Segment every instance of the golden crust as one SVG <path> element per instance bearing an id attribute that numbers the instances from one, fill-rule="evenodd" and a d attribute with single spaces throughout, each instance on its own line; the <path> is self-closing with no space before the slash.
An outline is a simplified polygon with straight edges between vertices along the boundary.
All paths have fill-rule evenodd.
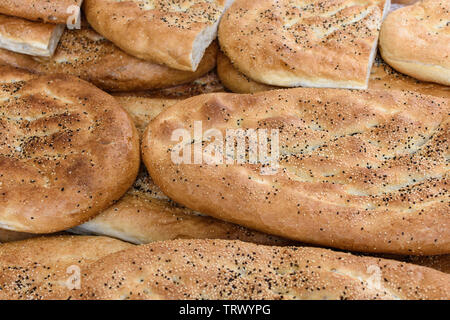
<path id="1" fill-rule="evenodd" d="M 270 245 L 282 245 L 293 244 L 294 242 L 247 229 L 247 228 L 221 221 L 190 210 L 175 203 L 162 193 L 160 189 L 155 185 L 144 168 L 143 168 L 132 188 L 115 204 L 88 222 L 74 229 L 78 233 L 98 234 L 115 237 L 126 241 L 138 244 L 177 239 L 224 239 L 237 240 Z"/>
<path id="2" fill-rule="evenodd" d="M 115 98 L 130 115 L 141 136 L 149 122 L 165 109 L 187 98 L 197 95 L 215 92 L 223 92 L 224 88 L 220 83 L 216 74 L 212 72 L 188 84 L 178 86 L 164 89 L 139 92 L 125 92 L 113 94 Z"/>
<path id="3" fill-rule="evenodd" d="M 450 253 L 450 234 L 448 210 L 448 163 L 449 101 L 412 92 L 390 91 L 358 91 L 298 88 L 245 95 L 217 93 L 195 97 L 181 102 L 159 115 L 149 126 L 144 136 L 142 148 L 144 161 L 154 182 L 173 200 L 194 210 L 257 230 L 305 242 L 357 251 L 423 255 Z M 194 121 L 203 121 L 203 132 L 211 128 L 219 129 L 225 138 L 225 129 L 279 129 L 280 166 L 276 175 L 261 175 L 261 164 L 226 164 L 220 165 L 173 164 L 170 151 L 177 142 L 170 141 L 173 130 L 184 128 L 193 135 Z M 195 141 L 192 150 L 202 141 Z"/>
<path id="4" fill-rule="evenodd" d="M 66 24 L 68 19 L 77 11 L 79 12 L 80 7 L 83 0 L 59 0 L 55 1 L 43 0 L 2 0 L 0 3 L 0 13 L 12 16 L 15 16 L 31 20 L 57 24 Z"/>
<path id="5" fill-rule="evenodd" d="M 105 237 L 73 236 L 57 236 L 32 239 L 0 245 L 0 299 L 18 299 L 23 300 L 50 299 L 54 297 L 58 299 L 63 299 L 71 295 L 71 291 L 66 284 L 76 284 L 69 280 L 77 267 L 83 273 L 87 265 L 109 254 L 133 247 L 133 245 L 117 240 Z M 81 277 L 81 285 L 83 280 Z"/>
<path id="6" fill-rule="evenodd" d="M 253 231 L 243 227 L 205 216 L 176 204 L 163 194 L 150 178 L 146 169 L 142 168 L 141 172 L 133 186 L 118 202 L 88 222 L 74 229 L 75 232 L 100 234 L 111 236 L 138 244 L 182 238 L 194 239 L 199 238 L 233 239 L 271 245 L 286 245 L 294 242 Z M 214 92 L 223 88 L 217 84 L 217 78 L 213 73 L 205 77 L 197 80 L 190 86 L 184 86 L 156 92 L 138 93 L 123 93 L 115 97 L 130 114 L 138 130 L 142 134 L 149 122 L 165 109 L 181 101 L 180 97 L 186 97 L 193 93 L 203 93 Z"/>
<path id="7" fill-rule="evenodd" d="M 215 37 L 218 22 L 230 0 L 188 0 L 176 1 L 154 0 L 86 0 L 84 4 L 84 11 L 89 22 L 95 30 L 110 40 L 127 53 L 142 59 L 166 65 L 175 69 L 194 72 L 197 68 L 198 60 L 203 54 L 204 49 L 198 49 L 199 45 L 206 48 Z M 200 39 L 211 34 L 209 41 Z"/>
<path id="8" fill-rule="evenodd" d="M 31 74 L 22 70 L 0 66 L 0 115 L 1 136 L 0 134 L 0 227 L 11 230 L 34 233 L 50 233 L 66 229 L 82 223 L 109 206 L 124 194 L 132 184 L 138 172 L 139 166 L 139 144 L 137 132 L 127 112 L 110 96 L 90 84 L 76 78 L 60 75 L 42 76 Z"/>
<path id="9" fill-rule="evenodd" d="M 166 88 L 190 82 L 204 75 L 214 68 L 216 62 L 217 46 L 215 42 L 208 48 L 196 72 L 189 72 L 176 70 L 135 58 L 125 53 L 110 42 L 91 29 L 86 27 L 80 30 L 66 30 L 63 35 L 53 57 L 49 59 L 38 59 L 26 55 L 15 53 L 0 49 L 0 63 L 22 68 L 33 72 L 46 74 L 61 73 L 76 76 L 88 81 L 105 90 L 112 91 L 128 91 Z"/>
<path id="10" fill-rule="evenodd" d="M 428 82 L 423 82 L 403 74 L 396 71 L 382 60 L 380 56 L 377 56 L 372 67 L 369 82 L 369 89 L 388 89 L 406 91 L 413 91 L 442 98 L 450 99 L 450 87 Z M 238 93 L 253 93 L 277 89 L 281 87 L 268 86 L 254 81 L 242 74 L 233 66 L 231 62 L 223 53 L 219 52 L 217 60 L 217 72 L 223 84 L 232 91 Z"/>
<path id="11" fill-rule="evenodd" d="M 288 87 L 299 86 L 317 87 L 366 88 L 370 69 L 375 53 L 378 37 L 378 31 L 382 17 L 390 2 L 383 0 L 362 0 L 355 2 L 341 0 L 305 1 L 300 5 L 290 0 L 277 1 L 265 0 L 255 1 L 237 0 L 224 15 L 219 28 L 219 41 L 222 49 L 239 71 L 254 80 L 264 84 Z"/>
<path id="12" fill-rule="evenodd" d="M 19 18 L 7 16 L 0 14 L 0 47 L 6 49 L 16 52 L 26 54 L 37 56 L 52 56 L 64 29 L 64 25 L 59 25 L 47 24 L 29 21 Z"/>
<path id="13" fill-rule="evenodd" d="M 258 300 L 265 299 L 450 299 L 450 275 L 432 269 L 392 260 L 356 256 L 324 249 L 303 247 L 270 247 L 236 241 L 214 240 L 175 240 L 136 247 L 105 257 L 90 265 L 86 271 L 82 292 L 74 294 L 73 298 L 103 299 L 250 299 Z"/>
<path id="14" fill-rule="evenodd" d="M 396 10 L 388 15 L 382 26 L 380 33 L 380 51 L 384 60 L 397 70 L 401 72 L 423 81 L 430 81 L 450 86 L 450 2 L 442 0 L 425 0 L 412 5 Z"/>

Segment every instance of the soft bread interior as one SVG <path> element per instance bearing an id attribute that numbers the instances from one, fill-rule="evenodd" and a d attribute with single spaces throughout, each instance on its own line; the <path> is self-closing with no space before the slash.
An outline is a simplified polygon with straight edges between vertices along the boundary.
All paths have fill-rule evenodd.
<path id="1" fill-rule="evenodd" d="M 192 50 L 191 55 L 191 59 L 192 71 L 197 71 L 198 66 L 201 61 L 206 50 L 212 42 L 216 39 L 219 25 L 221 19 L 226 10 L 231 6 L 234 0 L 226 0 L 224 5 L 224 9 L 221 16 L 219 18 L 215 23 L 205 28 L 199 33 L 194 41 Z"/>

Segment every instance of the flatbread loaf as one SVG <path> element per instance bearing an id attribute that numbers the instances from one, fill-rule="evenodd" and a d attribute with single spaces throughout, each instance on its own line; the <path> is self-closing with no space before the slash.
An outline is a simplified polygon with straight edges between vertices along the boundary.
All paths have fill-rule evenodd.
<path id="1" fill-rule="evenodd" d="M 388 90 L 353 91 L 348 90 L 299 88 L 271 91 L 249 95 L 218 93 L 199 96 L 181 102 L 161 113 L 147 128 L 142 145 L 143 159 L 154 182 L 173 200 L 195 211 L 264 232 L 304 242 L 356 251 L 424 255 L 446 254 L 450 252 L 450 225 L 448 189 L 449 100 L 408 91 Z M 244 144 L 244 161 L 227 147 L 228 142 L 223 140 L 234 137 L 226 131 L 239 129 L 244 132 L 234 131 L 234 135 L 242 136 L 247 129 L 266 130 L 268 137 L 277 132 L 279 156 L 274 159 L 274 166 L 259 156 L 256 162 L 250 162 L 250 144 Z M 202 123 L 201 133 L 220 131 L 223 148 L 216 148 L 216 162 L 210 162 L 212 155 L 196 161 L 192 153 L 199 148 L 202 158 L 211 147 L 218 147 L 204 136 L 195 135 L 198 120 Z M 172 156 L 179 151 L 180 142 L 192 147 L 184 150 L 189 161 L 180 161 Z M 187 132 L 186 141 L 173 138 L 174 130 Z M 269 140 L 266 147 L 269 151 L 275 149 Z"/>
<path id="2" fill-rule="evenodd" d="M 249 1 L 245 0 L 236 0 L 224 16 L 219 27 L 219 40 L 221 48 L 231 60 L 236 68 L 251 79 L 261 83 L 275 86 L 292 87 L 302 86 L 311 87 L 344 88 L 366 89 L 373 60 L 376 54 L 379 30 L 384 14 L 388 11 L 390 0 L 362 0 L 357 2 L 346 0 L 309 0 L 300 2 L 291 0 L 274 1 L 270 0 Z"/>
<path id="3" fill-rule="evenodd" d="M 59 44 L 53 57 L 49 59 L 41 59 L 0 49 L 0 64 L 6 64 L 33 72 L 45 74 L 61 73 L 76 76 L 92 83 L 100 88 L 110 91 L 130 91 L 166 88 L 190 82 L 206 74 L 215 67 L 217 50 L 217 45 L 214 41 L 207 50 L 196 72 L 180 71 L 132 57 L 121 50 L 112 43 L 88 27 L 84 27 L 80 30 L 66 30 L 63 34 Z"/>
<path id="4" fill-rule="evenodd" d="M 87 265 L 109 254 L 132 247 L 132 244 L 105 237 L 73 236 L 57 236 L 32 239 L 4 244 L 0 244 L 0 299 L 18 300 L 36 300 L 56 298 L 63 299 L 70 297 L 72 289 L 77 289 L 77 280 L 83 282 L 81 277 Z M 80 273 L 77 279 L 75 272 Z"/>
<path id="5" fill-rule="evenodd" d="M 63 230 L 80 224 L 107 208 L 127 191 L 136 178 L 139 167 L 139 140 L 137 131 L 128 114 L 112 97 L 85 81 L 73 77 L 61 75 L 40 76 L 6 66 L 0 66 L 0 128 L 0 228 L 16 231 L 35 233 L 49 233 Z"/>
<path id="6" fill-rule="evenodd" d="M 64 30 L 64 25 L 55 25 L 29 21 L 21 18 L 7 16 L 0 14 L 0 47 L 15 52 L 36 56 L 52 56 Z"/>
<path id="7" fill-rule="evenodd" d="M 91 264 L 87 268 L 81 292 L 74 294 L 73 298 L 102 299 L 217 299 L 223 300 L 244 299 L 290 299 L 443 299 L 448 300 L 450 296 L 450 275 L 432 269 L 397 261 L 370 257 L 360 257 L 319 248 L 297 247 L 274 247 L 257 245 L 238 241 L 212 240 L 177 240 L 156 243 L 136 247 L 110 255 Z"/>
<path id="8" fill-rule="evenodd" d="M 80 20 L 80 7 L 83 0 L 0 0 L 0 13 L 23 18 L 30 20 L 48 23 L 61 24 L 70 24 L 77 25 Z"/>
<path id="9" fill-rule="evenodd" d="M 145 60 L 165 65 L 171 68 L 186 71 L 196 71 L 206 49 L 216 37 L 218 25 L 222 15 L 226 9 L 235 0 L 180 0 L 176 1 L 158 0 L 85 0 L 84 9 L 87 19 L 94 29 L 129 54 Z"/>

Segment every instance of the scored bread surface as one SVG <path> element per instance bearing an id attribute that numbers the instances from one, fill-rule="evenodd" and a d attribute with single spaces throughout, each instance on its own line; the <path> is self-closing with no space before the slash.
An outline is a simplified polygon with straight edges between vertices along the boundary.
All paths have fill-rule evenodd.
<path id="1" fill-rule="evenodd" d="M 164 195 L 161 191 L 152 181 L 144 167 L 132 188 L 115 204 L 91 220 L 73 229 L 76 233 L 87 234 L 99 234 L 113 237 L 138 244 L 177 239 L 224 239 L 237 240 L 270 245 L 281 245 L 294 244 L 292 241 L 250 230 L 244 227 L 219 220 L 188 209 L 177 204 Z"/>
<path id="2" fill-rule="evenodd" d="M 151 122 L 143 139 L 142 151 L 144 161 L 154 182 L 173 200 L 191 209 L 254 229 L 304 242 L 358 251 L 424 255 L 450 253 L 448 182 L 448 168 L 449 100 L 408 91 L 388 90 L 353 91 L 333 89 L 315 89 L 299 88 L 271 91 L 249 95 L 215 93 L 187 99 L 168 109 Z M 248 164 L 248 153 L 245 163 L 215 164 L 174 163 L 171 151 L 180 141 L 172 141 L 172 133 L 178 129 L 185 129 L 193 138 L 191 151 L 201 145 L 208 146 L 210 142 L 194 137 L 195 121 L 202 121 L 203 133 L 210 129 L 220 130 L 224 140 L 228 129 L 266 129 L 279 131 L 279 169 L 272 175 L 262 173 L 262 163 Z M 217 158 L 226 158 L 219 148 Z"/>
<path id="3" fill-rule="evenodd" d="M 234 241 L 216 240 L 175 240 L 140 246 L 116 253 L 99 260 L 88 267 L 81 292 L 74 293 L 73 298 L 98 299 L 282 299 L 450 299 L 450 275 L 432 269 L 392 260 L 366 257 L 357 257 L 347 253 L 341 253 L 319 248 L 297 247 L 272 247 Z"/>
<path id="4" fill-rule="evenodd" d="M 76 24 L 80 18 L 80 7 L 83 0 L 2 0 L 0 3 L 0 13 L 12 16 L 15 16 L 36 21 L 41 21 L 47 23 L 62 24 L 71 23 Z"/>
<path id="5" fill-rule="evenodd" d="M 60 231 L 82 223 L 109 206 L 123 195 L 135 180 L 139 167 L 139 141 L 137 131 L 128 114 L 112 97 L 88 83 L 73 77 L 58 75 L 40 76 L 2 65 L 0 69 L 1 88 L 0 93 L 0 124 L 2 128 L 0 138 L 0 228 L 33 233 L 46 233 Z"/>
<path id="6" fill-rule="evenodd" d="M 390 4 L 390 0 L 364 0 L 355 2 L 346 0 L 312 0 L 299 2 L 292 0 L 273 1 L 269 0 L 252 1 L 236 0 L 223 16 L 219 29 L 219 40 L 221 48 L 231 60 L 237 69 L 253 80 L 270 85 L 289 87 L 299 86 L 366 89 L 371 66 L 376 53 L 379 29 L 382 19 Z"/>
<path id="7" fill-rule="evenodd" d="M 54 54 L 55 49 L 64 30 L 64 25 L 56 25 L 30 21 L 20 18 L 7 16 L 0 14 L 0 47 L 9 50 L 20 53 L 38 56 L 50 56 Z"/>
<path id="8" fill-rule="evenodd" d="M 18 300 L 57 299 L 64 299 L 69 297 L 71 293 L 71 285 L 77 284 L 71 278 L 78 269 L 83 274 L 87 265 L 109 254 L 132 247 L 132 244 L 105 237 L 75 236 L 54 236 L 18 241 L 0 245 L 0 299 Z M 81 285 L 83 280 L 81 277 Z"/>
<path id="9" fill-rule="evenodd" d="M 423 0 L 412 5 L 401 8 L 389 14 L 383 24 L 380 33 L 380 51 L 384 60 L 394 68 L 401 72 L 423 81 L 430 81 L 450 86 L 450 1 L 446 0 Z"/>
<path id="10" fill-rule="evenodd" d="M 80 30 L 66 30 L 63 34 L 60 42 L 53 57 L 48 59 L 41 59 L 0 49 L 0 63 L 6 64 L 42 74 L 62 73 L 79 77 L 105 90 L 112 91 L 128 91 L 166 88 L 190 82 L 204 75 L 214 68 L 216 61 L 217 46 L 215 42 L 208 48 L 196 72 L 176 70 L 150 62 L 144 61 L 131 56 L 121 50 L 112 43 L 88 27 L 84 27 Z"/>
<path id="11" fill-rule="evenodd" d="M 85 0 L 84 9 L 87 19 L 94 29 L 128 53 L 139 58 L 165 65 L 175 69 L 187 71 L 195 71 L 206 47 L 213 41 L 216 36 L 218 23 L 225 9 L 231 4 L 234 0 L 185 0 L 177 1 L 155 0 Z"/>

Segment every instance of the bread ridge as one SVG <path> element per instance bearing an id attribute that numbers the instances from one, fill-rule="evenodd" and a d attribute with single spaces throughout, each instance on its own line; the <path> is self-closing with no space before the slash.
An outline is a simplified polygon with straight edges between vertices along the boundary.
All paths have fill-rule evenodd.
<path id="1" fill-rule="evenodd" d="M 333 89 L 298 88 L 265 92 L 249 95 L 218 93 L 195 97 L 181 102 L 162 113 L 147 127 L 142 146 L 143 160 L 154 182 L 173 200 L 191 209 L 257 230 L 299 241 L 354 251 L 422 255 L 448 254 L 450 250 L 449 220 L 446 214 L 447 199 L 448 165 L 445 160 L 447 147 L 449 101 L 416 93 L 391 90 L 354 91 Z M 229 129 L 280 129 L 280 148 L 279 169 L 275 175 L 262 175 L 261 164 L 173 164 L 170 151 L 176 143 L 170 140 L 174 129 L 185 129 L 192 134 L 195 121 L 203 121 L 203 132 L 213 128 L 223 132 Z"/>
<path id="2" fill-rule="evenodd" d="M 41 59 L 0 49 L 0 63 L 25 69 L 31 72 L 46 74 L 61 73 L 79 77 L 93 84 L 102 89 L 113 92 L 148 90 L 167 88 L 191 82 L 205 75 L 216 66 L 217 43 L 213 42 L 207 50 L 196 72 L 179 71 L 160 65 L 133 57 L 124 52 L 89 27 L 84 27 L 80 30 L 66 30 L 63 34 L 53 57 L 46 59 Z"/>

